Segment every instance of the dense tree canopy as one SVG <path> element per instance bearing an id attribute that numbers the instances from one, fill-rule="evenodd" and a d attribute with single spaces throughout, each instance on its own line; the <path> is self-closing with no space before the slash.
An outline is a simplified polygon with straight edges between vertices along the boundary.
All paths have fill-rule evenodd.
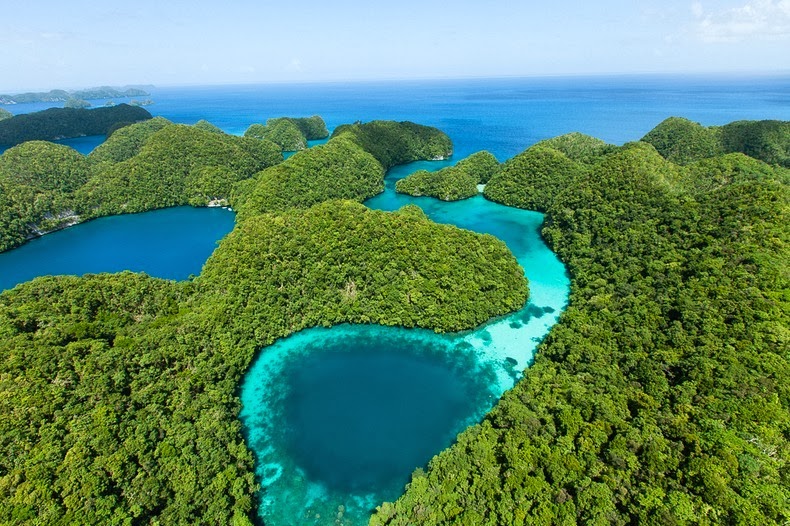
<path id="1" fill-rule="evenodd" d="M 644 137 L 643 141 L 651 143 L 667 159 L 683 165 L 723 153 L 742 153 L 770 164 L 790 167 L 790 122 L 773 120 L 755 121 L 737 121 L 724 126 L 707 128 L 686 119 L 675 117 L 670 117 L 661 123 Z"/>
<path id="2" fill-rule="evenodd" d="M 74 222 L 74 207 L 73 192 L 87 181 L 90 173 L 88 163 L 83 156 L 71 148 L 44 141 L 30 141 L 9 149 L 0 158 L 0 250 L 5 250 L 18 245 L 41 230 L 48 230 Z"/>
<path id="3" fill-rule="evenodd" d="M 13 114 L 7 110 L 0 108 L 0 120 L 2 120 L 13 117 Z"/>
<path id="4" fill-rule="evenodd" d="M 17 115 L 11 118 L 0 120 L 0 146 L 13 146 L 29 140 L 49 140 L 92 135 L 106 135 L 113 126 L 118 123 L 132 123 L 151 119 L 151 114 L 144 109 L 123 104 L 93 109 L 69 108 L 52 108 L 37 112 Z"/>
<path id="5" fill-rule="evenodd" d="M 0 523 L 102 524 L 106 523 L 219 524 L 249 525 L 256 491 L 251 454 L 244 444 L 238 414 L 237 386 L 258 347 L 305 327 L 346 322 L 372 322 L 457 330 L 522 306 L 527 292 L 522 270 L 501 241 L 452 227 L 436 225 L 412 209 L 396 213 L 374 212 L 357 203 L 332 201 L 311 208 L 249 218 L 221 243 L 196 281 L 179 284 L 128 273 L 84 277 L 39 278 L 0 295 L 0 477 Z"/>
<path id="6" fill-rule="evenodd" d="M 532 147 L 504 163 L 500 172 L 491 179 L 484 189 L 485 198 L 507 205 L 533 210 L 545 211 L 555 197 L 564 187 L 557 184 L 560 180 L 569 186 L 573 186 L 575 177 L 582 171 L 582 165 L 568 158 L 564 153 L 541 144 Z"/>
<path id="7" fill-rule="evenodd" d="M 472 197 L 478 194 L 477 184 L 486 184 L 492 176 L 498 173 L 500 166 L 495 157 L 487 151 L 482 151 L 471 155 L 453 166 L 444 168 L 435 172 L 420 170 L 396 182 L 396 192 L 417 196 L 431 196 L 447 201 L 452 201 Z"/>
<path id="8" fill-rule="evenodd" d="M 252 124 L 245 132 L 245 137 L 252 137 L 262 139 L 267 139 L 279 145 L 283 151 L 298 151 L 307 148 L 307 141 L 327 138 L 329 133 L 322 118 L 318 115 L 307 118 L 299 118 L 285 117 L 269 119 L 265 124 Z"/>
<path id="9" fill-rule="evenodd" d="M 280 164 L 262 171 L 252 179 L 237 186 L 232 203 L 240 220 L 259 213 L 282 211 L 292 208 L 306 208 L 327 199 L 352 199 L 361 201 L 384 190 L 384 170 L 372 156 L 354 143 L 344 138 L 339 138 L 303 151 L 299 152 Z"/>
<path id="10" fill-rule="evenodd" d="M 78 212 L 88 216 L 140 211 L 188 203 L 205 204 L 213 199 L 228 198 L 233 183 L 251 176 L 258 171 L 283 160 L 278 147 L 270 142 L 217 133 L 183 125 L 168 125 L 150 135 L 135 156 L 114 164 L 103 163 L 97 164 L 92 177 L 77 193 Z M 224 182 L 218 186 L 220 193 L 208 196 L 203 182 L 205 168 L 219 168 Z"/>
<path id="11" fill-rule="evenodd" d="M 28 223 L 69 205 L 97 215 L 227 194 L 232 184 L 241 219 L 193 282 L 174 283 L 129 273 L 83 277 L 40 278 L 0 294 L 0 524 L 249 524 L 255 507 L 253 459 L 241 435 L 237 386 L 258 348 L 303 327 L 347 322 L 371 322 L 456 330 L 519 307 L 527 296 L 524 279 L 514 258 L 499 240 L 432 223 L 413 207 L 386 214 L 340 198 L 360 200 L 380 190 L 386 164 L 434 156 L 447 137 L 409 123 L 372 123 L 341 128 L 326 145 L 301 152 L 280 164 L 276 145 L 158 121 L 118 129 L 94 158 L 48 143 L 27 143 L 0 155 L 0 234 L 25 235 Z M 737 153 L 671 162 L 644 141 L 615 148 L 585 136 L 570 135 L 541 143 L 506 162 L 486 186 L 486 195 L 503 203 L 546 211 L 543 237 L 571 270 L 571 303 L 540 347 L 534 363 L 484 420 L 461 434 L 455 445 L 435 457 L 426 471 L 418 470 L 402 498 L 379 507 L 370 524 L 781 524 L 790 520 L 790 310 L 789 305 L 790 177 L 786 169 Z M 780 122 L 718 128 L 721 151 L 757 146 L 760 152 L 787 152 Z"/>
<path id="12" fill-rule="evenodd" d="M 571 305 L 541 345 L 534 364 L 482 423 L 461 433 L 456 444 L 433 459 L 427 472 L 416 473 L 404 496 L 394 503 L 381 506 L 371 525 L 440 524 L 780 524 L 790 520 L 790 379 L 788 286 L 790 185 L 787 172 L 738 154 L 701 161 L 684 169 L 661 158 L 651 146 L 638 142 L 606 156 L 585 170 L 557 172 L 535 195 L 535 205 L 548 211 L 543 235 L 572 271 Z M 513 185 L 502 199 L 520 203 L 525 190 Z M 544 156 L 551 150 L 536 147 Z"/>
<path id="13" fill-rule="evenodd" d="M 603 155 L 615 151 L 617 147 L 597 138 L 577 132 L 573 132 L 538 142 L 534 145 L 554 149 L 563 153 L 570 159 L 584 164 L 588 164 L 594 162 Z"/>
<path id="14" fill-rule="evenodd" d="M 332 138 L 345 136 L 373 155 L 384 168 L 388 169 L 396 165 L 424 159 L 440 160 L 449 157 L 452 153 L 452 143 L 448 136 L 438 129 L 409 122 L 377 121 L 340 126 L 333 131 Z"/>

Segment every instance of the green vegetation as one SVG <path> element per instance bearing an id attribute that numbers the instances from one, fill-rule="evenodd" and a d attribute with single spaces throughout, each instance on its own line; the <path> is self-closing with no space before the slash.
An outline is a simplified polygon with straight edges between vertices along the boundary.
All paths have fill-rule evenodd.
<path id="1" fill-rule="evenodd" d="M 339 138 L 297 153 L 282 163 L 267 169 L 256 175 L 255 180 L 245 181 L 235 192 L 231 202 L 238 213 L 238 219 L 265 212 L 283 211 L 292 208 L 306 208 L 327 199 L 352 199 L 360 201 L 382 192 L 384 188 L 384 170 L 374 157 L 354 143 L 344 138 Z"/>
<path id="2" fill-rule="evenodd" d="M 206 264 L 198 282 L 203 292 L 222 301 L 224 315 L 245 327 L 255 327 L 263 323 L 275 324 L 280 331 L 266 334 L 262 341 L 268 345 L 276 338 L 306 327 L 347 322 L 428 327 L 442 332 L 474 327 L 493 316 L 519 309 L 526 301 L 523 272 L 504 244 L 492 236 L 482 236 L 450 226 L 436 224 L 419 214 L 374 211 L 351 201 L 328 201 L 305 210 L 291 209 L 275 215 L 259 215 L 243 221 L 223 242 Z"/>
<path id="3" fill-rule="evenodd" d="M 82 155 L 68 147 L 43 141 L 30 141 L 9 149 L 0 158 L 0 251 L 6 250 L 22 243 L 39 232 L 55 229 L 75 222 L 73 192 L 87 181 L 89 176 L 89 165 Z"/>
<path id="4" fill-rule="evenodd" d="M 661 123 L 645 136 L 642 140 L 651 144 L 668 160 L 684 165 L 724 153 L 742 153 L 770 164 L 790 167 L 790 121 L 738 121 L 719 127 L 705 127 L 683 118 L 671 117 Z"/>
<path id="5" fill-rule="evenodd" d="M 734 153 L 739 152 L 768 163 L 790 168 L 790 121 L 764 120 L 762 121 L 739 121 L 728 124 L 717 129 L 719 134 L 722 148 L 725 153 Z"/>
<path id="6" fill-rule="evenodd" d="M 64 104 L 64 108 L 88 108 L 92 105 L 89 102 L 83 99 L 69 98 Z"/>
<path id="7" fill-rule="evenodd" d="M 333 131 L 332 138 L 346 137 L 374 156 L 386 171 L 396 165 L 403 164 L 419 160 L 440 160 L 449 157 L 452 153 L 452 143 L 448 136 L 438 129 L 409 122 L 377 121 L 340 126 Z"/>
<path id="8" fill-rule="evenodd" d="M 135 212 L 183 204 L 204 205 L 213 200 L 227 199 L 233 183 L 248 178 L 262 169 L 280 162 L 282 158 L 278 148 L 271 142 L 226 135 L 183 125 L 167 125 L 150 135 L 135 156 L 114 164 L 102 163 L 96 165 L 93 176 L 76 194 L 78 202 L 77 210 L 80 215 L 93 216 Z M 138 132 L 143 135 L 151 130 L 144 128 L 124 136 L 124 148 L 132 143 Z M 206 185 L 206 169 L 214 169 L 209 177 L 211 183 Z"/>
<path id="9" fill-rule="evenodd" d="M 172 123 L 162 118 L 155 118 L 119 129 L 87 157 L 68 147 L 42 141 L 29 141 L 6 151 L 0 158 L 0 251 L 15 247 L 32 237 L 91 218 L 111 214 L 143 211 L 181 204 L 202 205 L 227 202 L 234 184 L 269 166 L 281 162 L 282 157 L 277 146 L 270 142 L 242 138 Z"/>
<path id="10" fill-rule="evenodd" d="M 435 172 L 420 170 L 396 182 L 396 192 L 417 196 L 431 196 L 446 201 L 453 201 L 472 197 L 478 194 L 477 184 L 486 184 L 492 176 L 498 173 L 500 166 L 495 157 L 487 151 L 480 151 L 460 161 L 454 166 L 445 168 Z"/>
<path id="11" fill-rule="evenodd" d="M 307 149 L 307 139 L 297 126 L 289 120 L 279 119 L 275 122 L 269 121 L 266 125 L 256 124 L 251 125 L 245 132 L 244 136 L 260 139 L 267 139 L 278 145 L 282 151 L 297 151 Z"/>
<path id="12" fill-rule="evenodd" d="M 600 139 L 577 132 L 573 132 L 538 142 L 533 146 L 539 146 L 553 149 L 562 152 L 570 159 L 585 164 L 589 164 L 594 162 L 602 156 L 617 150 L 617 146 L 611 145 Z"/>
<path id="13" fill-rule="evenodd" d="M 38 112 L 18 115 L 0 121 L 0 146 L 13 146 L 29 140 L 49 140 L 94 135 L 106 135 L 111 128 L 118 123 L 131 123 L 151 119 L 151 114 L 142 108 L 137 108 L 124 104 L 111 107 L 104 107 L 93 109 L 61 108 L 52 108 Z"/>
<path id="14" fill-rule="evenodd" d="M 281 164 L 263 171 L 252 180 L 244 181 L 235 187 L 231 202 L 238 213 L 238 220 L 260 213 L 282 211 L 292 208 L 306 208 L 328 199 L 348 199 L 361 201 L 383 191 L 385 170 L 389 165 L 382 166 L 381 160 L 376 157 L 376 153 L 398 151 L 397 156 L 386 157 L 387 162 L 404 162 L 433 158 L 437 144 L 442 144 L 447 152 L 452 148 L 449 138 L 438 130 L 409 123 L 399 123 L 387 121 L 375 121 L 375 126 L 353 125 L 347 132 L 335 133 L 327 143 L 297 153 Z M 364 130 L 358 134 L 365 140 L 358 140 L 357 129 Z"/>
<path id="15" fill-rule="evenodd" d="M 253 459 L 242 439 L 236 388 L 259 346 L 308 326 L 366 322 L 459 330 L 522 305 L 527 291 L 517 263 L 498 239 L 432 223 L 414 206 L 389 214 L 336 198 L 362 199 L 380 190 L 385 167 L 435 153 L 447 137 L 406 122 L 343 126 L 326 145 L 300 152 L 279 165 L 279 148 L 265 140 L 233 137 L 185 126 L 151 121 L 115 131 L 104 150 L 86 158 L 64 146 L 29 142 L 0 155 L 0 225 L 4 241 L 44 215 L 71 206 L 95 215 L 229 195 L 242 211 L 236 228 L 220 245 L 195 281 L 174 283 L 131 274 L 36 279 L 0 296 L 0 523 L 249 524 L 254 508 Z M 685 166 L 664 159 L 649 143 L 633 143 L 617 149 L 581 135 L 542 142 L 508 161 L 486 186 L 486 195 L 501 202 L 546 211 L 543 236 L 573 274 L 570 304 L 520 381 L 480 423 L 460 434 L 455 445 L 435 457 L 426 471 L 418 470 L 402 498 L 379 507 L 370 524 L 782 524 L 790 520 L 790 368 L 789 343 L 790 174 L 738 152 L 698 159 L 677 149 Z M 722 150 L 762 144 L 760 156 L 786 151 L 781 125 L 736 123 L 717 129 Z"/>
<path id="16" fill-rule="evenodd" d="M 504 163 L 501 171 L 489 181 L 484 190 L 485 197 L 493 201 L 512 206 L 545 212 L 558 193 L 566 187 L 557 184 L 560 180 L 570 187 L 575 184 L 574 180 L 582 171 L 582 165 L 568 158 L 564 153 L 544 145 L 545 141 L 532 147 Z"/>
<path id="17" fill-rule="evenodd" d="M 662 122 L 641 139 L 642 141 L 652 144 L 661 155 L 668 160 L 683 165 L 702 159 L 712 157 L 722 153 L 716 132 L 699 124 L 683 118 L 671 117 Z"/>
<path id="18" fill-rule="evenodd" d="M 138 154 L 141 148 L 152 135 L 166 126 L 173 123 L 162 117 L 154 117 L 152 119 L 125 126 L 111 132 L 103 143 L 97 146 L 88 156 L 89 161 L 96 163 L 104 162 L 117 163 L 131 158 Z"/>
<path id="19" fill-rule="evenodd" d="M 241 435 L 236 390 L 258 347 L 304 327 L 346 322 L 371 322 L 431 327 L 441 330 L 463 329 L 522 305 L 527 291 L 520 267 L 501 241 L 434 223 L 412 210 L 396 213 L 374 212 L 357 203 L 332 201 L 311 208 L 249 218 L 221 243 L 197 280 L 180 284 L 128 273 L 84 277 L 39 278 L 0 295 L 0 449 L 0 523 L 127 524 L 248 524 L 254 509 L 253 459 Z"/>
<path id="20" fill-rule="evenodd" d="M 704 160 L 684 168 L 662 159 L 651 146 L 639 142 L 609 154 L 583 169 L 555 172 L 529 200 L 516 184 L 503 191 L 500 200 L 518 203 L 533 202 L 546 211 L 545 238 L 573 273 L 570 305 L 540 347 L 534 363 L 482 423 L 460 434 L 455 445 L 435 457 L 426 472 L 417 471 L 404 496 L 394 503 L 381 505 L 371 525 L 440 524 L 782 524 L 790 520 L 790 379 L 788 286 L 790 182 L 787 171 L 738 154 Z M 535 146 L 519 157 L 545 160 L 561 154 Z M 502 171 L 513 172 L 516 162 Z"/>
<path id="21" fill-rule="evenodd" d="M 0 108 L 0 120 L 8 119 L 9 118 L 13 117 L 13 114 L 7 110 Z"/>
<path id="22" fill-rule="evenodd" d="M 194 128 L 209 132 L 224 134 L 225 132 L 215 125 L 206 120 L 202 119 L 195 123 Z"/>
<path id="23" fill-rule="evenodd" d="M 132 88 L 120 89 L 106 86 L 103 87 L 72 91 L 58 90 L 53 90 L 46 92 L 31 92 L 14 95 L 0 95 L 0 104 L 30 103 L 33 102 L 65 102 L 71 99 L 82 99 L 87 100 L 143 96 L 147 96 L 150 94 L 140 88 Z"/>
<path id="24" fill-rule="evenodd" d="M 253 124 L 246 130 L 244 136 L 262 139 L 267 139 L 279 145 L 283 151 L 298 151 L 307 148 L 307 141 L 328 138 L 329 133 L 323 120 L 319 115 L 307 118 L 294 118 L 286 117 L 269 119 L 265 125 L 259 124 Z"/>

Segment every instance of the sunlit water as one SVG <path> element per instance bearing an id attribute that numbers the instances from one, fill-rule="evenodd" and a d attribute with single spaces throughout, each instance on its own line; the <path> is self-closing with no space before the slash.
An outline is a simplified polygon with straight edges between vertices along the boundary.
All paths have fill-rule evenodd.
<path id="1" fill-rule="evenodd" d="M 127 270 L 145 272 L 151 276 L 182 281 L 192 274 L 198 274 L 219 240 L 234 227 L 235 213 L 219 208 L 175 207 L 148 212 L 100 218 L 34 239 L 15 249 L 0 253 L 0 292 L 38 276 L 67 274 L 76 275 Z"/>
<path id="2" fill-rule="evenodd" d="M 667 116 L 683 116 L 710 126 L 742 119 L 790 119 L 790 75 L 768 77 L 665 77 L 657 76 L 500 79 L 247 86 L 177 87 L 153 89 L 154 105 L 145 109 L 176 122 L 191 124 L 205 118 L 229 133 L 242 134 L 250 124 L 281 116 L 323 115 L 330 129 L 344 123 L 377 119 L 409 120 L 435 126 L 447 132 L 456 147 L 453 161 L 420 163 L 394 169 L 388 175 L 387 192 L 366 202 L 369 207 L 391 210 L 416 202 L 433 220 L 491 234 L 505 241 L 524 268 L 530 283 L 530 303 L 521 311 L 464 334 L 438 335 L 430 331 L 350 325 L 303 331 L 261 350 L 241 386 L 242 418 L 248 443 L 257 456 L 256 470 L 261 484 L 259 515 L 268 525 L 365 523 L 371 507 L 398 497 L 414 468 L 423 466 L 469 424 L 478 421 L 529 364 L 537 344 L 556 321 L 567 301 L 568 281 L 563 267 L 539 238 L 540 214 L 501 207 L 479 197 L 455 203 L 395 195 L 393 181 L 419 168 L 437 169 L 484 148 L 504 161 L 540 140 L 576 130 L 616 144 L 637 140 Z M 64 142 L 86 154 L 101 138 L 82 138 Z M 19 105 L 8 108 L 16 114 L 43 109 L 44 105 Z M 194 274 L 207 257 L 195 255 Z M 48 259 L 61 250 L 53 247 L 39 257 Z"/>
<path id="3" fill-rule="evenodd" d="M 569 284 L 565 269 L 539 236 L 542 214 L 505 207 L 478 197 L 453 203 L 399 195 L 391 191 L 395 180 L 418 168 L 435 169 L 447 163 L 415 163 L 389 172 L 386 192 L 365 202 L 369 207 L 391 211 L 409 203 L 418 204 L 432 220 L 494 235 L 506 242 L 529 277 L 530 301 L 522 310 L 469 332 L 440 335 L 428 330 L 349 325 L 305 330 L 262 350 L 245 378 L 241 390 L 243 420 L 249 444 L 257 456 L 257 473 L 262 485 L 260 515 L 267 525 L 306 524 L 365 524 L 372 508 L 386 500 L 395 500 L 415 469 L 425 467 L 433 456 L 451 444 L 459 432 L 480 419 L 515 381 L 533 358 L 535 348 L 558 318 L 567 303 Z"/>

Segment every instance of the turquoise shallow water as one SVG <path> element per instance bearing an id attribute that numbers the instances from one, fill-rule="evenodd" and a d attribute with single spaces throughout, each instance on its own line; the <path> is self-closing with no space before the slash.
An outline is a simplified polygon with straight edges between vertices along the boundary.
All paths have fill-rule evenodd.
<path id="1" fill-rule="evenodd" d="M 442 335 L 425 330 L 349 325 L 305 330 L 261 350 L 241 386 L 241 417 L 249 444 L 257 456 L 257 474 L 262 484 L 260 516 L 269 526 L 293 524 L 296 516 L 305 524 L 364 524 L 375 505 L 398 497 L 414 469 L 424 467 L 434 455 L 451 444 L 458 433 L 484 416 L 505 390 L 511 387 L 534 356 L 535 349 L 567 304 L 569 281 L 564 267 L 539 236 L 543 214 L 505 207 L 478 197 L 454 203 L 397 195 L 392 190 L 395 180 L 419 168 L 438 169 L 446 162 L 418 162 L 389 171 L 386 191 L 364 203 L 371 208 L 394 210 L 413 202 L 435 221 L 493 235 L 506 242 L 524 269 L 530 283 L 530 301 L 522 310 L 469 332 Z"/>
<path id="2" fill-rule="evenodd" d="M 562 265 L 539 239 L 540 214 L 509 209 L 475 198 L 454 204 L 393 194 L 393 181 L 419 168 L 437 169 L 484 148 L 504 161 L 540 140 L 576 130 L 619 144 L 638 139 L 665 118 L 676 114 L 711 126 L 741 119 L 790 119 L 790 76 L 768 77 L 657 76 L 500 79 L 247 86 L 177 87 L 154 89 L 148 111 L 188 125 L 205 118 L 230 133 L 241 134 L 250 124 L 281 116 L 323 115 L 330 129 L 344 123 L 377 119 L 409 120 L 438 127 L 449 134 L 455 145 L 455 157 L 449 162 L 416 163 L 391 170 L 386 192 L 365 204 L 388 211 L 415 202 L 435 221 L 493 234 L 506 242 L 521 263 L 530 281 L 530 303 L 521 311 L 464 334 L 439 335 L 426 331 L 353 325 L 303 331 L 262 350 L 246 376 L 240 392 L 246 437 L 258 460 L 256 469 L 262 485 L 260 515 L 270 524 L 363 524 L 372 506 L 398 497 L 412 470 L 451 442 L 456 433 L 480 418 L 530 362 L 536 344 L 556 321 L 567 300 L 568 281 Z M 70 144 L 85 153 L 95 144 L 96 138 L 75 139 Z M 41 106 L 20 105 L 9 108 L 16 113 L 39 110 Z M 183 276 L 197 272 L 208 254 L 200 256 Z M 39 258 L 53 258 L 60 249 L 53 247 Z"/>
<path id="3" fill-rule="evenodd" d="M 168 279 L 183 280 L 194 274 L 198 274 L 219 240 L 234 227 L 235 213 L 219 208 L 174 207 L 150 212 L 100 218 L 34 239 L 18 248 L 0 254 L 0 292 L 37 276 L 64 274 L 82 275 L 87 273 L 114 272 L 128 270 L 145 272 L 152 276 Z"/>

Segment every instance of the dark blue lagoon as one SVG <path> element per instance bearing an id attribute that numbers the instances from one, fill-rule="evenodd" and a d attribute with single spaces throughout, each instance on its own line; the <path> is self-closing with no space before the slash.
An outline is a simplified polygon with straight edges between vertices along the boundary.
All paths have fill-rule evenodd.
<path id="1" fill-rule="evenodd" d="M 389 211 L 410 203 L 419 205 L 433 220 L 496 236 L 505 241 L 524 269 L 530 283 L 530 300 L 524 309 L 468 332 L 442 335 L 430 331 L 377 326 L 348 325 L 305 330 L 261 350 L 241 386 L 242 418 L 249 445 L 257 456 L 257 473 L 262 485 L 260 515 L 267 525 L 302 523 L 326 524 L 339 518 L 338 524 L 364 524 L 372 508 L 384 501 L 397 498 L 415 469 L 425 467 L 433 456 L 451 444 L 458 433 L 479 420 L 531 362 L 536 347 L 566 307 L 570 285 L 564 267 L 539 236 L 543 214 L 505 207 L 478 197 L 454 203 L 397 195 L 390 189 L 396 179 L 419 168 L 437 168 L 447 163 L 416 163 L 389 171 L 386 192 L 365 202 L 370 207 Z"/>
<path id="2" fill-rule="evenodd" d="M 148 212 L 100 218 L 34 239 L 20 247 L 0 254 L 0 290 L 4 290 L 39 276 L 67 274 L 80 275 L 89 273 L 116 272 L 127 270 L 145 272 L 151 276 L 182 281 L 193 274 L 198 274 L 219 240 L 234 227 L 235 213 L 219 208 L 175 207 Z"/>
<path id="3" fill-rule="evenodd" d="M 305 330 L 261 349 L 241 385 L 241 417 L 247 442 L 257 458 L 256 472 L 261 485 L 259 515 L 270 526 L 301 524 L 365 524 L 373 507 L 398 497 L 414 469 L 424 466 L 470 424 L 479 420 L 530 364 L 537 345 L 557 321 L 568 301 L 569 282 L 564 267 L 540 238 L 541 214 L 504 207 L 478 197 L 455 203 L 396 195 L 393 182 L 420 168 L 436 170 L 484 148 L 503 161 L 541 140 L 576 130 L 616 144 L 637 140 L 668 116 L 682 116 L 709 126 L 744 119 L 790 119 L 790 77 L 657 76 L 495 79 L 248 86 L 172 87 L 151 90 L 155 104 L 146 109 L 175 122 L 192 124 L 204 118 L 229 133 L 240 134 L 251 124 L 274 117 L 321 115 L 331 130 L 344 123 L 377 119 L 409 120 L 443 129 L 455 143 L 455 155 L 450 161 L 422 163 L 393 168 L 387 176 L 386 192 L 364 203 L 373 208 L 392 211 L 406 204 L 417 204 L 435 221 L 493 235 L 505 241 L 523 267 L 530 283 L 530 301 L 522 310 L 465 333 L 439 335 L 429 331 L 350 325 Z M 223 231 L 211 239 L 205 255 L 196 256 L 190 269 L 177 276 L 142 268 L 153 275 L 180 279 L 197 272 Z M 114 218 L 107 218 L 37 240 L 28 245 L 44 242 Z M 161 249 L 144 235 L 148 244 L 134 252 L 151 257 Z M 0 268 L 0 276 L 27 266 L 31 259 Z M 79 273 L 113 269 L 60 269 L 37 272 Z M 105 252 L 120 248 L 117 240 L 104 242 Z M 53 258 L 61 249 L 51 248 L 37 258 Z M 73 145 L 86 150 L 91 146 L 78 140 Z M 95 248 L 83 258 L 98 257 Z M 34 110 L 16 107 L 15 113 Z"/>

